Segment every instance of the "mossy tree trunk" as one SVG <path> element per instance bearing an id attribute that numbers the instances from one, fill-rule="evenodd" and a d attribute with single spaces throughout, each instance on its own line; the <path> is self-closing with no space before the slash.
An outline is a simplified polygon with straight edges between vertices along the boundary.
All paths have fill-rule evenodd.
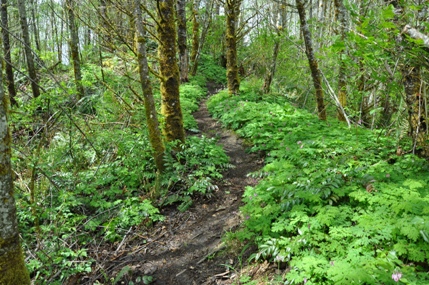
<path id="1" fill-rule="evenodd" d="M 384 1 L 388 5 L 393 5 L 396 16 L 392 19 L 395 24 L 403 32 L 395 38 L 397 45 L 397 56 L 402 59 L 401 68 L 400 67 L 405 94 L 405 100 L 407 107 L 408 113 L 409 133 L 413 141 L 413 152 L 425 157 L 429 157 L 428 131 L 427 122 L 427 108 L 426 104 L 427 100 L 425 96 L 422 74 L 422 68 L 425 64 L 425 56 L 428 51 L 417 48 L 414 42 L 407 40 L 403 34 L 404 32 L 411 36 L 407 31 L 407 25 L 403 26 L 409 20 L 404 13 L 406 9 L 401 1 Z"/>
<path id="2" fill-rule="evenodd" d="M 174 0 L 157 0 L 158 20 L 157 31 L 159 42 L 158 53 L 159 57 L 161 82 L 161 112 L 164 117 L 164 121 L 163 132 L 167 141 L 185 141 L 185 133 L 183 123 L 183 118 L 180 101 L 179 87 L 180 81 L 179 70 L 176 58 L 176 34 L 175 19 Z"/>
<path id="3" fill-rule="evenodd" d="M 144 97 L 145 112 L 149 135 L 149 139 L 154 152 L 154 157 L 157 168 L 161 173 L 164 169 L 164 162 L 163 157 L 165 149 L 163 143 L 154 99 L 152 87 L 149 75 L 149 69 L 146 48 L 146 31 L 143 22 L 142 10 L 140 6 L 141 2 L 140 0 L 135 0 L 135 18 L 137 37 L 137 51 L 139 70 L 141 84 Z"/>
<path id="4" fill-rule="evenodd" d="M 81 65 L 79 50 L 79 38 L 76 24 L 75 20 L 74 9 L 75 9 L 74 4 L 74 0 L 66 0 L 66 7 L 68 19 L 68 24 L 70 36 L 69 43 L 71 57 L 73 65 L 74 77 L 77 93 L 77 99 L 81 99 L 85 94 L 84 88 L 82 84 Z"/>
<path id="5" fill-rule="evenodd" d="M 338 100 L 342 108 L 337 108 L 337 118 L 341 121 L 346 121 L 345 115 L 343 111 L 347 104 L 347 94 L 346 89 L 347 85 L 346 76 L 346 69 L 344 57 L 346 53 L 345 47 L 339 53 L 339 57 L 340 57 L 339 61 L 338 82 Z M 343 43 L 345 42 L 345 39 L 347 28 L 346 10 L 344 5 L 343 0 L 335 0 L 336 15 L 339 23 L 338 35 L 339 34 Z"/>
<path id="6" fill-rule="evenodd" d="M 236 30 L 239 17 L 240 9 L 241 4 L 242 0 L 226 0 L 225 3 L 226 25 L 226 39 L 227 71 L 227 80 L 228 92 L 231 94 L 238 94 L 240 85 L 238 64 L 237 53 L 237 39 Z"/>
<path id="7" fill-rule="evenodd" d="M 11 136 L 8 128 L 7 115 L 8 100 L 3 88 L 3 79 L 0 72 L 0 284 L 9 285 L 25 285 L 30 284 L 30 278 L 24 263 L 24 259 L 20 243 L 17 223 L 16 210 L 13 187 L 11 163 Z"/>
<path id="8" fill-rule="evenodd" d="M 16 90 L 15 85 L 13 67 L 12 68 L 11 50 L 9 32 L 8 16 L 7 7 L 8 5 L 7 0 L 1 0 L 1 6 L 0 8 L 2 28 L 2 35 L 4 52 L 6 75 L 6 81 L 10 99 L 12 105 L 17 105 L 16 96 Z"/>
<path id="9" fill-rule="evenodd" d="M 189 61 L 188 56 L 187 41 L 186 8 L 186 0 L 177 0 L 177 21 L 178 25 L 177 27 L 179 56 L 180 68 L 180 78 L 181 82 L 188 82 L 188 69 L 189 71 L 188 65 Z"/>
<path id="10" fill-rule="evenodd" d="M 35 98 L 40 97 L 40 90 L 38 82 L 39 82 L 34 62 L 34 58 L 30 40 L 29 32 L 28 27 L 29 27 L 27 19 L 25 0 L 17 0 L 18 9 L 20 18 L 20 24 L 21 28 L 25 54 L 28 69 L 29 77 L 31 81 L 31 85 L 33 96 Z"/>
<path id="11" fill-rule="evenodd" d="M 318 63 L 315 57 L 313 47 L 311 35 L 306 19 L 306 16 L 304 4 L 302 0 L 296 0 L 296 4 L 300 20 L 300 24 L 302 33 L 304 38 L 305 46 L 306 53 L 316 93 L 316 97 L 318 116 L 320 120 L 326 120 L 326 112 L 324 102 L 324 95 L 322 86 L 321 75 L 320 71 L 318 67 Z"/>

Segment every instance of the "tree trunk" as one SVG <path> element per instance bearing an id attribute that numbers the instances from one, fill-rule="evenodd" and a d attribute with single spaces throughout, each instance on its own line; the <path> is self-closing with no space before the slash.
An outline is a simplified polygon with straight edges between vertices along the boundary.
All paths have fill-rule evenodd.
<path id="1" fill-rule="evenodd" d="M 36 4 L 34 0 L 32 0 L 30 1 L 31 11 L 32 29 L 33 31 L 34 39 L 37 51 L 39 52 L 41 51 L 40 36 L 38 28 L 38 23 L 36 15 L 37 14 L 36 9 Z"/>
<path id="2" fill-rule="evenodd" d="M 70 36 L 69 44 L 70 48 L 72 63 L 73 63 L 74 77 L 77 93 L 77 98 L 78 100 L 85 96 L 85 92 L 82 83 L 81 66 L 79 50 L 79 40 L 77 28 L 75 21 L 74 10 L 74 0 L 66 0 L 66 6 L 68 18 L 68 24 Z"/>
<path id="3" fill-rule="evenodd" d="M 175 21 L 174 0 L 158 0 L 157 4 L 158 10 L 158 19 L 157 32 L 160 43 L 158 49 L 161 78 L 161 112 L 165 120 L 163 131 L 168 142 L 179 140 L 177 141 L 185 142 L 185 134 L 183 124 L 183 118 L 180 101 L 179 87 L 180 81 L 179 70 L 176 58 L 176 34 Z"/>
<path id="4" fill-rule="evenodd" d="M 11 50 L 9 34 L 8 16 L 7 7 L 8 5 L 7 0 L 2 0 L 1 3 L 0 14 L 1 12 L 2 34 L 4 51 L 6 75 L 6 81 L 8 89 L 10 100 L 13 105 L 17 105 L 16 97 L 16 93 L 14 77 L 11 55 Z"/>
<path id="5" fill-rule="evenodd" d="M 423 96 L 422 88 L 421 69 L 418 67 L 411 67 L 405 68 L 405 66 L 402 72 L 403 74 L 404 85 L 409 118 L 410 131 L 413 142 L 413 153 L 417 149 L 419 149 L 419 154 L 428 157 L 429 155 L 429 147 L 427 141 L 427 130 L 426 109 L 426 105 Z"/>
<path id="6" fill-rule="evenodd" d="M 40 97 L 40 89 L 38 83 L 39 82 L 37 74 L 35 67 L 33 54 L 30 42 L 28 27 L 27 17 L 26 13 L 25 0 L 17 0 L 18 9 L 20 17 L 20 23 L 22 31 L 22 36 L 23 38 L 25 55 L 28 69 L 29 77 L 31 81 L 31 86 L 34 98 Z"/>
<path id="7" fill-rule="evenodd" d="M 192 76 L 195 76 L 198 66 L 198 60 L 197 56 L 199 48 L 199 32 L 198 11 L 198 7 L 194 7 L 195 3 L 192 3 L 192 25 L 193 23 L 192 30 L 192 47 L 190 59 L 192 65 L 191 72 L 190 72 Z"/>
<path id="8" fill-rule="evenodd" d="M 239 17 L 240 8 L 242 0 L 226 0 L 225 10 L 226 16 L 226 44 L 227 52 L 226 50 L 227 58 L 227 80 L 228 92 L 231 94 L 238 94 L 240 85 L 237 59 L 237 41 L 236 32 L 237 22 Z"/>
<path id="9" fill-rule="evenodd" d="M 17 221 L 15 199 L 14 200 L 11 161 L 11 136 L 8 128 L 7 117 L 8 98 L 5 94 L 3 87 L 3 80 L 1 72 L 0 75 L 0 202 L 0 284 L 15 285 L 30 285 L 30 278 L 28 272 L 24 263 L 24 259 L 20 243 Z"/>
<path id="10" fill-rule="evenodd" d="M 415 55 L 413 50 L 410 56 L 410 47 L 406 41 L 405 37 L 402 34 L 396 37 L 397 48 L 397 52 L 404 61 L 401 66 L 401 70 L 406 99 L 405 99 L 408 111 L 410 132 L 413 142 L 413 154 L 418 150 L 418 154 L 425 157 L 429 157 L 429 151 L 427 121 L 427 112 L 426 99 L 424 96 L 421 73 L 422 71 L 421 65 L 423 65 L 419 59 L 419 57 Z M 402 6 L 400 1 L 386 1 L 386 4 L 393 5 L 397 14 L 393 20 L 398 27 L 402 26 L 401 21 L 404 21 L 404 14 L 405 8 Z M 407 32 L 407 25 L 403 31 L 403 32 Z"/>
<path id="11" fill-rule="evenodd" d="M 321 76 L 317 61 L 314 54 L 312 42 L 311 35 L 309 28 L 306 21 L 305 10 L 304 5 L 302 0 L 296 0 L 296 5 L 298 10 L 300 21 L 301 28 L 304 39 L 306 49 L 306 53 L 308 60 L 315 89 L 316 93 L 316 100 L 317 104 L 318 116 L 320 120 L 326 120 L 326 112 L 324 104 L 324 96 L 322 87 Z"/>
<path id="12" fill-rule="evenodd" d="M 186 0 L 177 0 L 177 6 L 178 38 L 179 59 L 180 65 L 180 78 L 181 82 L 188 82 L 188 66 L 189 61 L 188 59 L 187 42 L 186 7 Z"/>
<path id="13" fill-rule="evenodd" d="M 347 84 L 345 70 L 346 72 L 346 68 L 344 60 L 345 52 L 345 48 L 343 48 L 339 54 L 340 59 L 338 75 L 338 100 L 342 108 L 337 108 L 337 118 L 341 121 L 346 121 L 343 111 L 346 106 L 347 102 L 347 97 L 346 88 Z M 346 11 L 342 0 L 335 0 L 335 5 L 337 18 L 340 27 L 338 32 L 340 36 L 343 43 L 345 42 L 346 30 L 347 28 Z"/>
<path id="14" fill-rule="evenodd" d="M 276 69 L 277 59 L 279 51 L 280 43 L 280 39 L 278 38 L 276 38 L 274 44 L 272 61 L 266 76 L 265 76 L 263 88 L 263 92 L 264 94 L 268 94 L 270 91 L 272 80 L 275 74 Z"/>
<path id="15" fill-rule="evenodd" d="M 135 11 L 137 39 L 137 51 L 139 70 L 140 77 L 143 94 L 144 96 L 145 112 L 149 135 L 149 139 L 154 152 L 154 158 L 157 168 L 161 173 L 164 169 L 164 162 L 163 157 L 165 149 L 163 143 L 159 126 L 159 123 L 149 74 L 149 70 L 147 58 L 146 45 L 146 31 L 143 23 L 143 19 L 140 4 L 141 0 L 135 0 Z"/>

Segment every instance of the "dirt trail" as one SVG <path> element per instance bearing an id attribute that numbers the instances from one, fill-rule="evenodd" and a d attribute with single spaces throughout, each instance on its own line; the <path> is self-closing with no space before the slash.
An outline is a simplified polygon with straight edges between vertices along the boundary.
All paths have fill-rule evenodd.
<path id="1" fill-rule="evenodd" d="M 230 163 L 236 166 L 224 174 L 224 179 L 216 184 L 219 188 L 210 198 L 198 199 L 189 210 L 183 213 L 173 208 L 164 209 L 162 213 L 165 217 L 165 221 L 156 225 L 152 232 L 143 233 L 133 238 L 134 242 L 126 246 L 133 248 L 110 263 L 110 270 L 118 272 L 125 266 L 129 266 L 129 277 L 125 276 L 120 280 L 127 281 L 132 281 L 136 284 L 144 284 L 135 282 L 137 277 L 152 276 L 154 281 L 149 284 L 166 285 L 191 285 L 232 284 L 229 274 L 224 274 L 227 270 L 223 264 L 230 264 L 237 267 L 233 257 L 218 255 L 213 258 L 212 252 L 219 252 L 222 248 L 221 238 L 224 233 L 237 227 L 240 223 L 239 207 L 241 206 L 241 198 L 246 185 L 254 185 L 255 180 L 245 176 L 261 167 L 257 155 L 246 153 L 242 141 L 232 131 L 224 129 L 214 120 L 210 116 L 204 100 L 194 115 L 202 135 L 219 138 L 218 143 L 223 146 L 230 159 Z M 213 94 L 215 86 L 209 85 L 209 92 Z M 141 244 L 141 240 L 146 240 L 146 244 Z"/>

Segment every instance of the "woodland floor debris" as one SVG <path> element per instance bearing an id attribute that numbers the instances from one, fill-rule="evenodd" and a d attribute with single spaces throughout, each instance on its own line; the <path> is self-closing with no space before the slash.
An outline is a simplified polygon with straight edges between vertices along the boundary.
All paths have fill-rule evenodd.
<path id="1" fill-rule="evenodd" d="M 204 100 L 198 111 L 194 113 L 201 135 L 219 138 L 218 143 L 223 146 L 235 168 L 229 169 L 224 175 L 223 180 L 218 182 L 218 188 L 210 198 L 200 198 L 195 200 L 193 206 L 185 212 L 181 212 L 173 207 L 167 207 L 162 210 L 165 220 L 159 223 L 149 232 L 139 232 L 139 229 L 129 235 L 119 251 L 115 252 L 118 245 L 112 247 L 115 256 L 104 256 L 98 262 L 110 276 L 123 275 L 119 280 L 126 282 L 132 281 L 137 284 L 136 280 L 143 280 L 143 276 L 150 276 L 154 279 L 151 284 L 165 285 L 194 284 L 200 285 L 219 284 L 232 284 L 233 280 L 225 272 L 231 270 L 224 265 L 240 268 L 239 262 L 232 257 L 216 254 L 224 248 L 221 238 L 223 234 L 236 228 L 240 225 L 241 219 L 239 208 L 242 204 L 241 199 L 245 186 L 255 184 L 255 179 L 245 176 L 249 173 L 257 170 L 262 166 L 257 154 L 246 153 L 243 143 L 233 132 L 222 128 L 220 124 L 211 118 Z M 209 90 L 212 94 L 215 90 L 209 85 Z"/>

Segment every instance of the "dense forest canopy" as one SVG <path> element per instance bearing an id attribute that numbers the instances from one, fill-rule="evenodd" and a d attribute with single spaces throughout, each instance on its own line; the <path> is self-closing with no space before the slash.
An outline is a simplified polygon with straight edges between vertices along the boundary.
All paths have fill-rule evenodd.
<path id="1" fill-rule="evenodd" d="M 92 284 L 112 284 L 121 281 L 126 272 L 105 272 L 97 266 L 97 248 L 122 245 L 130 231 L 155 226 L 165 219 L 159 210 L 173 205 L 183 212 L 190 208 L 196 197 L 211 197 L 224 170 L 234 167 L 215 139 L 201 135 L 193 114 L 206 95 L 208 85 L 220 92 L 207 102 L 214 117 L 246 139 L 250 150 L 263 157 L 266 167 L 249 175 L 258 183 L 244 192 L 243 227 L 225 238 L 230 242 L 235 241 L 243 248 L 256 245 L 251 261 L 272 261 L 285 271 L 276 277 L 280 284 L 424 284 L 428 282 L 429 228 L 427 178 L 429 150 L 428 131 L 429 1 L 419 0 L 31 0 L 1 0 L 0 14 L 2 67 L 0 94 L 0 273 L 0 284 L 29 284 L 28 275 L 35 284 L 81 284 L 83 276 Z M 149 285 L 153 277 L 144 275 L 139 281 Z M 249 279 L 235 284 L 253 284 Z"/>

